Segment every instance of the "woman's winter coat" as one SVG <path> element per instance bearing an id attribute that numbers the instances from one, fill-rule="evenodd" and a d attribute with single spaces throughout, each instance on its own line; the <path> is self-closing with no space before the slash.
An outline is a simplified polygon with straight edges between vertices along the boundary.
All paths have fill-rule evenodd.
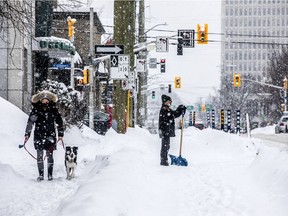
<path id="1" fill-rule="evenodd" d="M 30 136 L 33 126 L 35 123 L 34 136 L 34 146 L 36 150 L 40 150 L 44 149 L 47 150 L 51 150 L 55 149 L 56 145 L 56 127 L 57 129 L 59 138 L 64 136 L 63 121 L 61 116 L 56 107 L 57 96 L 55 99 L 54 94 L 51 95 L 49 94 L 48 96 L 42 97 L 38 94 L 32 97 L 32 102 L 33 108 L 29 116 L 25 133 L 25 135 Z M 47 105 L 43 104 L 40 100 L 47 97 L 50 101 Z"/>
<path id="2" fill-rule="evenodd" d="M 159 134 L 160 138 L 164 137 L 162 136 L 175 137 L 175 118 L 177 118 L 182 114 L 183 110 L 182 105 L 178 106 L 178 108 L 174 111 L 171 109 L 170 108 L 168 105 L 162 104 L 159 115 Z"/>

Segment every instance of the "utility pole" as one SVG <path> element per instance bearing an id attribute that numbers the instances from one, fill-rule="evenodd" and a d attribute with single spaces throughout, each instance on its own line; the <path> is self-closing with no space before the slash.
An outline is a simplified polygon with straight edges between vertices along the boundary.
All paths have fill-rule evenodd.
<path id="1" fill-rule="evenodd" d="M 93 54 L 93 34 L 94 18 L 93 9 L 91 6 L 90 11 L 90 44 L 89 55 L 90 63 L 89 70 L 90 82 L 89 101 L 89 127 L 92 129 L 94 129 L 94 68 L 92 64 Z"/>
<path id="2" fill-rule="evenodd" d="M 134 66 L 134 56 L 135 24 L 135 1 L 122 1 L 114 0 L 114 38 L 115 44 L 123 44 L 124 46 L 125 54 L 130 54 L 130 71 Z M 131 116 L 131 113 L 127 113 L 127 110 L 132 110 L 127 108 L 127 101 L 128 93 L 126 89 L 125 92 L 122 88 L 122 81 L 118 80 L 113 81 L 114 88 L 113 97 L 113 101 L 114 107 L 113 118 L 117 123 L 117 133 L 126 133 L 126 128 L 130 122 L 125 121 L 127 116 Z"/>
<path id="3" fill-rule="evenodd" d="M 147 84 L 147 70 L 142 73 L 138 73 L 139 87 L 137 98 L 137 124 L 143 126 L 146 118 L 147 108 L 146 110 L 147 102 L 147 98 L 146 94 L 142 94 L 142 86 L 146 86 Z M 139 34 L 138 39 L 140 46 L 146 42 L 145 27 L 145 0 L 139 0 L 139 11 L 138 18 L 139 28 L 138 30 Z M 146 63 L 147 61 L 147 54 L 145 49 L 144 51 L 140 51 L 138 57 L 139 59 L 143 59 Z M 144 110 L 144 113 L 139 111 Z"/>

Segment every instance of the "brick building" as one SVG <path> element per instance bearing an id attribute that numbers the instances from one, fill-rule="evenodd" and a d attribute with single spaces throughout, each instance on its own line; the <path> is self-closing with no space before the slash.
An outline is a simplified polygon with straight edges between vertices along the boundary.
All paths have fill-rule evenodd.
<path id="1" fill-rule="evenodd" d="M 90 36 L 90 11 L 84 12 L 57 12 L 53 11 L 53 18 L 52 31 L 51 35 L 62 38 L 68 38 L 68 30 L 67 17 L 69 16 L 76 19 L 75 28 L 75 34 L 74 45 L 77 51 L 81 57 L 83 61 L 83 65 L 88 65 L 89 63 L 88 56 L 89 52 Z M 100 20 L 96 12 L 94 12 L 94 27 L 93 25 L 94 32 L 93 45 L 101 44 L 101 35 L 105 33 L 105 29 L 104 29 Z"/>

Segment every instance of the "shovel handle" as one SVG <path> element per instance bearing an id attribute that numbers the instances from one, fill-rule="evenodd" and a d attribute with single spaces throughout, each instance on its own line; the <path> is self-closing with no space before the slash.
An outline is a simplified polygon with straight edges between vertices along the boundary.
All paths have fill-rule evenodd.
<path id="1" fill-rule="evenodd" d="M 182 150 L 182 146 L 183 134 L 184 120 L 184 115 L 182 115 L 181 129 L 180 144 L 179 156 L 181 156 Z"/>

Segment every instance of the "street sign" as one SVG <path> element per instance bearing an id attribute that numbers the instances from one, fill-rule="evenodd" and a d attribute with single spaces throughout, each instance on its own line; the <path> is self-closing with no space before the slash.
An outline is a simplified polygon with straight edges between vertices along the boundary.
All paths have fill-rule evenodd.
<path id="1" fill-rule="evenodd" d="M 190 105 L 186 106 L 186 107 L 188 111 L 192 111 L 194 109 L 193 105 Z"/>
<path id="2" fill-rule="evenodd" d="M 101 54 L 105 55 L 106 53 L 106 55 L 111 54 L 123 54 L 124 52 L 124 45 L 95 45 L 95 54 L 97 55 Z"/>
<path id="3" fill-rule="evenodd" d="M 111 74 L 110 78 L 113 79 L 126 79 L 128 78 L 130 63 L 130 56 L 126 54 L 121 54 L 123 55 L 112 55 L 110 56 L 111 66 Z"/>
<path id="4" fill-rule="evenodd" d="M 128 90 L 128 80 L 124 79 L 122 81 L 122 89 L 124 90 Z"/>
<path id="5" fill-rule="evenodd" d="M 156 69 L 157 67 L 157 58 L 149 58 L 149 68 L 152 69 Z"/>
<path id="6" fill-rule="evenodd" d="M 163 37 L 161 36 L 159 37 L 160 36 L 156 37 L 156 52 L 168 52 L 169 50 L 169 41 L 168 37 Z"/>
<path id="7" fill-rule="evenodd" d="M 184 48 L 194 48 L 195 46 L 194 40 L 195 38 L 195 30 L 178 30 L 178 37 L 182 37 L 183 39 L 183 44 L 182 44 Z"/>
<path id="8" fill-rule="evenodd" d="M 128 75 L 128 89 L 132 90 L 135 89 L 136 85 L 135 80 L 135 75 L 134 71 L 130 71 Z"/>
<path id="9" fill-rule="evenodd" d="M 136 68 L 137 72 L 145 72 L 146 70 L 146 60 L 144 59 L 137 59 L 136 64 Z"/>

